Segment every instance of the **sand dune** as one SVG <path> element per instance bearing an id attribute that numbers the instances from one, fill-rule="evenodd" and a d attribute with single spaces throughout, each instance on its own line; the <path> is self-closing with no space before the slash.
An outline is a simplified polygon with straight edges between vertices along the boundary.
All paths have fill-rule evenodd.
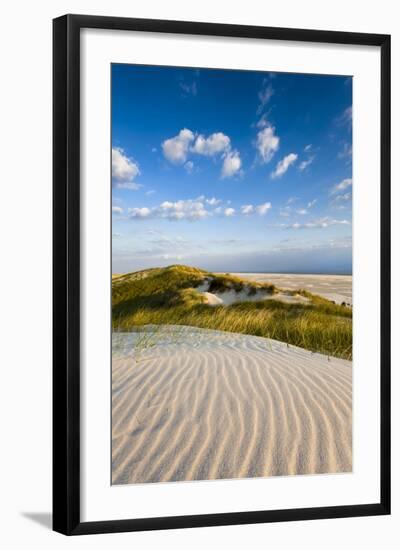
<path id="1" fill-rule="evenodd" d="M 275 284 L 279 288 L 291 290 L 304 289 L 312 293 L 317 294 L 337 303 L 344 303 L 352 304 L 352 275 L 326 275 L 304 274 L 288 274 L 266 273 L 233 273 L 231 274 L 246 280 L 260 282 L 262 283 L 267 282 Z"/>
<path id="2" fill-rule="evenodd" d="M 249 292 L 249 287 L 245 287 L 239 291 L 232 289 L 219 292 L 210 292 L 210 280 L 208 276 L 202 284 L 195 288 L 195 290 L 205 297 L 207 304 L 212 306 L 221 305 L 231 305 L 236 303 L 260 301 L 273 299 L 287 303 L 310 303 L 309 299 L 298 294 L 294 295 L 286 294 L 282 292 L 271 294 L 261 289 L 257 290 L 254 292 Z"/>
<path id="3" fill-rule="evenodd" d="M 348 472 L 352 470 L 352 373 L 351 362 L 316 354 L 272 340 L 257 337 L 185 327 L 165 327 L 154 332 L 151 328 L 145 333 L 118 333 L 113 335 L 112 395 L 112 484 L 273 476 L 297 474 Z"/>

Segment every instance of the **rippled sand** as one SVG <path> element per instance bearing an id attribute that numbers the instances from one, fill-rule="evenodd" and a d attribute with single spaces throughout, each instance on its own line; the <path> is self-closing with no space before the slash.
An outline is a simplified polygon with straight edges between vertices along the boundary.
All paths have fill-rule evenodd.
<path id="1" fill-rule="evenodd" d="M 132 333 L 113 334 L 112 396 L 112 484 L 273 476 L 279 475 L 348 472 L 352 470 L 352 362 L 327 357 L 264 338 L 184 327 L 168 327 L 166 331 L 156 334 L 154 339 L 143 343 L 143 335 Z"/>

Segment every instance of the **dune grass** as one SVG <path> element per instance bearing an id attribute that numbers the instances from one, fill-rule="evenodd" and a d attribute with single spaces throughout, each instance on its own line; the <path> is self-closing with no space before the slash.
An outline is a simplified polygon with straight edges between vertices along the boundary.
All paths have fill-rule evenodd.
<path id="1" fill-rule="evenodd" d="M 210 292 L 229 290 L 242 291 L 245 287 L 249 295 L 262 288 L 271 295 L 279 291 L 273 285 L 252 283 L 227 275 L 215 275 L 202 270 L 185 266 L 172 266 L 162 269 L 158 268 L 121 276 L 113 281 L 112 295 L 113 301 L 113 331 L 130 331 L 146 325 L 185 325 L 203 328 L 233 332 L 271 338 L 309 350 L 347 359 L 352 359 L 352 309 L 342 305 L 337 305 L 323 298 L 302 290 L 296 291 L 310 300 L 305 304 L 291 304 L 272 299 L 226 305 L 210 306 L 204 302 L 204 297 L 195 290 L 207 277 Z"/>

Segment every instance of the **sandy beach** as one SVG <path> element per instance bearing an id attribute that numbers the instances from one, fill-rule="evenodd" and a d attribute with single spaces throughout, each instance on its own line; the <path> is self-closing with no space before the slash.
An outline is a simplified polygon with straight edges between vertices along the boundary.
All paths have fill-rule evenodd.
<path id="1" fill-rule="evenodd" d="M 352 468 L 352 362 L 333 358 L 265 338 L 187 327 L 164 327 L 155 331 L 151 327 L 144 333 L 113 333 L 112 389 L 112 484 L 221 479 L 306 474 L 350 472 Z"/>

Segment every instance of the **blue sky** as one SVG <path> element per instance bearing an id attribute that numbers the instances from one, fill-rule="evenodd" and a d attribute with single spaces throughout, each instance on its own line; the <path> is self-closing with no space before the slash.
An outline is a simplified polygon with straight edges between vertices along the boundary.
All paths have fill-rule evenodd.
<path id="1" fill-rule="evenodd" d="M 317 273 L 351 273 L 352 254 L 352 81 L 350 77 L 126 65 L 112 65 L 112 256 L 113 272 L 125 272 L 177 263 L 182 263 L 214 271 Z"/>

